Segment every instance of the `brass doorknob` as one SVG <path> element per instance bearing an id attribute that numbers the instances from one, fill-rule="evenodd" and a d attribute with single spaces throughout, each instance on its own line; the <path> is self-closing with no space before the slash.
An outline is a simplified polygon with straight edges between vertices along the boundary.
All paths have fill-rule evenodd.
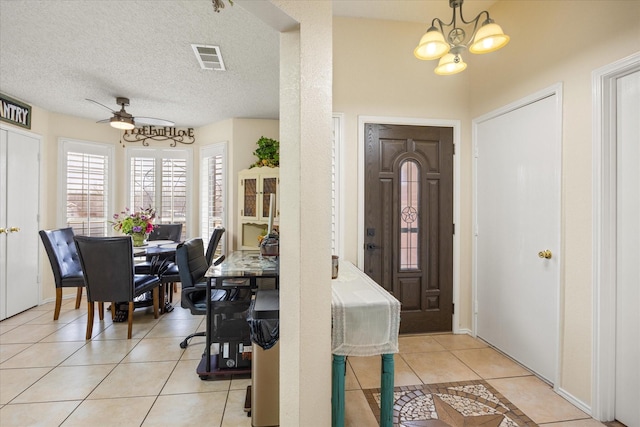
<path id="1" fill-rule="evenodd" d="M 0 228 L 0 234 L 5 233 L 8 231 L 4 228 Z"/>
<path id="2" fill-rule="evenodd" d="M 9 232 L 19 232 L 20 230 L 20 228 L 16 227 L 10 227 L 9 230 Z"/>
<path id="3" fill-rule="evenodd" d="M 540 258 L 551 259 L 552 257 L 552 252 L 549 250 L 539 251 L 538 255 Z"/>

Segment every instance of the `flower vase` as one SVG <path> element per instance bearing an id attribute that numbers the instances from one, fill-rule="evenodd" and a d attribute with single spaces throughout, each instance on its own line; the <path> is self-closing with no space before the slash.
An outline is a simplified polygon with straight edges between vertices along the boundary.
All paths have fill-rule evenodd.
<path id="1" fill-rule="evenodd" d="M 146 237 L 147 237 L 146 233 L 132 233 L 131 235 L 133 239 L 133 246 L 135 247 L 139 247 L 144 245 Z"/>

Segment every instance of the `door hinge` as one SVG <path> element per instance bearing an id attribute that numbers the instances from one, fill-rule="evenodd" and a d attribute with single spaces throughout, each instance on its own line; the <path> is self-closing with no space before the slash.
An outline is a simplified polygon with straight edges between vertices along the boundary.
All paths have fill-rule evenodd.
<path id="1" fill-rule="evenodd" d="M 451 234 L 455 235 L 455 223 L 451 225 L 453 225 L 453 233 Z"/>
<path id="2" fill-rule="evenodd" d="M 455 314 L 455 303 L 452 303 L 452 314 Z"/>
<path id="3" fill-rule="evenodd" d="M 456 146 L 457 145 L 453 144 L 453 153 L 454 157 L 456 153 Z"/>

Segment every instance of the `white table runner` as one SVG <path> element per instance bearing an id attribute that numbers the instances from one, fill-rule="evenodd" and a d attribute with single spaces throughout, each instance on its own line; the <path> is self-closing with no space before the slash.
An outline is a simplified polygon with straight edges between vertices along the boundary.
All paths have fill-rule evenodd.
<path id="1" fill-rule="evenodd" d="M 350 262 L 342 261 L 339 266 L 339 273 L 338 278 L 332 280 L 332 351 L 333 355 L 352 356 L 368 356 L 394 353 L 398 353 L 398 335 L 400 320 L 400 302 Z"/>

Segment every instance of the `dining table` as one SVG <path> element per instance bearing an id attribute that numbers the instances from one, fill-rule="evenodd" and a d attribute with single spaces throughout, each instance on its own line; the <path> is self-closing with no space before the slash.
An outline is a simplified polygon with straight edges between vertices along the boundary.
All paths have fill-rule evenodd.
<path id="1" fill-rule="evenodd" d="M 181 242 L 176 242 L 172 240 L 149 240 L 141 246 L 134 246 L 133 249 L 134 258 L 139 258 L 144 257 L 148 262 L 152 257 L 156 256 L 162 259 L 168 259 L 175 260 L 175 255 L 177 247 Z M 172 311 L 173 307 L 167 299 L 169 291 L 171 293 L 171 287 L 164 283 L 161 286 L 161 293 L 163 301 L 160 304 L 160 313 L 163 314 Z M 142 305 L 146 305 L 146 303 L 141 303 Z"/>

